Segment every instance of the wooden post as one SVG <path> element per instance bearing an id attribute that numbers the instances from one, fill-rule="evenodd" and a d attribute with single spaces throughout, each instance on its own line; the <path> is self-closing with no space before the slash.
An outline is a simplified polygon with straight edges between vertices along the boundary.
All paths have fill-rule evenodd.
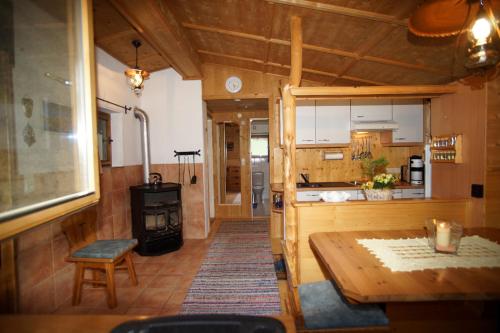
<path id="1" fill-rule="evenodd" d="M 290 81 L 290 85 L 296 87 L 300 86 L 301 77 L 302 71 L 302 43 L 303 45 L 302 37 L 302 33 L 301 18 L 296 16 L 292 16 L 290 24 L 291 36 L 291 60 Z"/>
<path id="2" fill-rule="evenodd" d="M 284 108 L 283 113 L 284 129 L 283 142 L 284 140 L 283 159 L 283 177 L 285 212 L 285 230 L 286 234 L 285 245 L 285 250 L 287 253 L 288 264 L 291 269 L 291 280 L 294 287 L 296 286 L 298 274 L 297 257 L 298 259 L 298 241 L 297 239 L 298 231 L 296 210 L 291 203 L 296 200 L 296 99 L 291 93 L 291 88 L 300 86 L 302 70 L 302 37 L 301 18 L 293 16 L 290 23 L 291 33 L 291 59 L 290 82 L 283 89 L 283 102 Z"/>
<path id="3" fill-rule="evenodd" d="M 283 182 L 284 190 L 286 237 L 286 248 L 289 258 L 292 262 L 290 266 L 295 267 L 297 255 L 296 251 L 297 239 L 297 228 L 296 211 L 292 204 L 296 199 L 296 151 L 295 147 L 296 145 L 295 136 L 296 120 L 295 97 L 290 92 L 290 86 L 288 83 L 283 89 L 283 101 L 284 107 L 283 111 L 284 131 L 283 139 L 284 143 L 283 156 Z"/>

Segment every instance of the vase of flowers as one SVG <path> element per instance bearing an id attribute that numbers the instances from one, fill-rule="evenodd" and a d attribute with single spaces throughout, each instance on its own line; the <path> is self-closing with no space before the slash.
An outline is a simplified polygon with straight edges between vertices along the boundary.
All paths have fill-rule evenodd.
<path id="1" fill-rule="evenodd" d="M 391 174 L 387 174 L 383 173 L 374 176 L 372 181 L 369 181 L 363 184 L 362 184 L 361 188 L 364 190 L 366 198 L 370 201 L 375 200 L 391 200 L 393 195 L 392 194 L 392 189 L 396 180 L 396 178 Z"/>

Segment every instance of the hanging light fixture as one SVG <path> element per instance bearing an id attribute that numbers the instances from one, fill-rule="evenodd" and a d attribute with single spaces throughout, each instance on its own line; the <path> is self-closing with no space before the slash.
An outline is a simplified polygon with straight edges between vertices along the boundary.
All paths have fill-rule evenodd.
<path id="1" fill-rule="evenodd" d="M 141 94 L 144 84 L 144 80 L 149 79 L 149 72 L 139 69 L 138 64 L 138 48 L 143 44 L 138 40 L 133 40 L 131 44 L 135 47 L 136 53 L 136 57 L 135 68 L 131 69 L 127 69 L 125 72 L 127 83 L 137 96 Z"/>
<path id="2" fill-rule="evenodd" d="M 499 54 L 493 42 L 494 32 L 498 29 L 494 17 L 489 17 L 484 7 L 484 0 L 480 0 L 480 7 L 476 18 L 470 28 L 470 35 L 471 47 L 469 50 L 468 59 L 465 64 L 466 67 L 470 69 L 483 68 L 488 68 L 496 65 L 499 60 Z"/>

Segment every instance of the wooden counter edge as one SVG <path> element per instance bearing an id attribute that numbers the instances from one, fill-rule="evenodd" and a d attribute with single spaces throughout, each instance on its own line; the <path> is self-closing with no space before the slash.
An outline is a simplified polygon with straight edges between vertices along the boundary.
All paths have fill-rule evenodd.
<path id="1" fill-rule="evenodd" d="M 61 332 L 101 333 L 99 332 L 108 333 L 115 327 L 124 322 L 134 320 L 142 320 L 152 318 L 157 316 L 120 315 L 91 315 L 87 314 L 75 315 L 34 315 L 14 314 L 12 315 L 0 315 L 0 326 L 3 332 L 14 332 L 18 333 L 31 332 L 48 332 L 57 333 Z M 288 315 L 275 315 L 270 317 L 280 320 L 285 327 L 287 333 L 295 333 L 296 329 L 293 317 Z"/>
<path id="2" fill-rule="evenodd" d="M 437 203 L 449 203 L 460 202 L 467 203 L 470 199 L 435 199 L 429 198 L 427 199 L 396 199 L 384 201 L 352 200 L 354 201 L 340 202 L 306 202 L 296 201 L 292 202 L 292 205 L 297 208 L 301 207 L 305 207 L 338 206 L 345 206 L 368 205 L 386 205 L 409 204 L 414 204 Z"/>

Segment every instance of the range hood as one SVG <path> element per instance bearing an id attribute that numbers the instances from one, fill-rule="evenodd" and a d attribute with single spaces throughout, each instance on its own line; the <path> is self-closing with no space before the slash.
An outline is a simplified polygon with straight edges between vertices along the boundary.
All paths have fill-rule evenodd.
<path id="1" fill-rule="evenodd" d="M 353 121 L 351 124 L 351 130 L 354 131 L 378 131 L 391 130 L 398 129 L 399 127 L 398 123 L 397 123 L 393 121 Z"/>

